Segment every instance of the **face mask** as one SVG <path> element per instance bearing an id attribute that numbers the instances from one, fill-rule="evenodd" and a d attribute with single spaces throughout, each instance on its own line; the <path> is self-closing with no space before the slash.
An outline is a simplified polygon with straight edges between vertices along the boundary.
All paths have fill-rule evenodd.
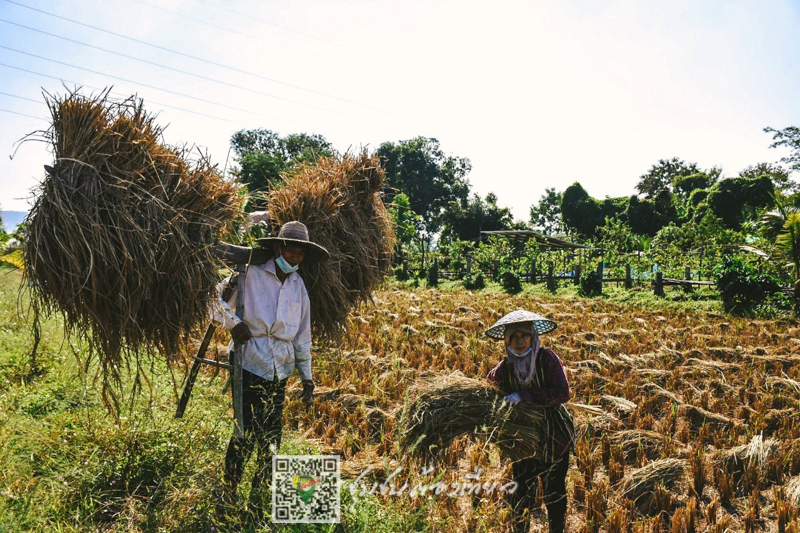
<path id="1" fill-rule="evenodd" d="M 523 358 L 528 356 L 532 351 L 532 347 L 529 347 L 526 351 L 521 354 L 516 352 L 514 349 L 509 346 L 508 345 L 508 349 L 511 354 L 519 358 Z"/>
<path id="2" fill-rule="evenodd" d="M 282 255 L 277 257 L 275 261 L 283 273 L 288 274 L 298 271 L 299 265 L 292 266 L 284 259 Z"/>

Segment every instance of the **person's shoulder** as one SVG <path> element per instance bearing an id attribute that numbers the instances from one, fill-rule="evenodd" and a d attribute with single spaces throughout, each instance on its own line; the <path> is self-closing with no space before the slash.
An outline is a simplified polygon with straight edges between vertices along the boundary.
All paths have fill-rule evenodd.
<path id="1" fill-rule="evenodd" d="M 563 364 L 560 358 L 555 351 L 549 348 L 542 347 L 539 353 L 539 357 L 542 357 L 546 361 L 557 362 Z"/>

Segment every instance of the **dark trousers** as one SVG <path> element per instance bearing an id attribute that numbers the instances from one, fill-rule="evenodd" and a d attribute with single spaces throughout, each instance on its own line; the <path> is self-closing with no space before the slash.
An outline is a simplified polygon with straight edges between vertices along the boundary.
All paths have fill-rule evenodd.
<path id="1" fill-rule="evenodd" d="M 283 406 L 287 379 L 269 381 L 243 369 L 243 437 L 232 436 L 226 453 L 224 474 L 226 486 L 231 492 L 235 492 L 242 478 L 245 464 L 255 448 L 257 448 L 257 459 L 256 472 L 252 480 L 252 489 L 257 490 L 271 481 L 272 462 L 271 445 L 277 450 L 280 446 L 282 432 Z"/>
<path id="2" fill-rule="evenodd" d="M 543 499 L 546 506 L 550 533 L 559 533 L 564 531 L 567 507 L 566 478 L 569 465 L 569 450 L 554 463 L 545 463 L 533 458 L 521 460 L 512 464 L 514 480 L 519 484 L 516 491 L 509 496 L 509 502 L 512 508 L 515 532 L 528 532 L 530 525 L 530 514 L 534 507 L 538 488 L 538 479 L 540 475 L 544 490 Z"/>

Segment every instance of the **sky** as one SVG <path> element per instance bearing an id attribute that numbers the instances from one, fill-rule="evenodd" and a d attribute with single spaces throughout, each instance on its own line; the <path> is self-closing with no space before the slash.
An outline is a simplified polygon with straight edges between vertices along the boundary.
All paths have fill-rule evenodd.
<path id="1" fill-rule="evenodd" d="M 222 168 L 230 168 L 229 137 L 240 129 L 268 128 L 282 135 L 300 132 L 322 134 L 341 153 L 422 136 L 437 138 L 445 153 L 471 159 L 471 191 L 484 196 L 491 192 L 522 221 L 548 186 L 562 191 L 577 180 L 594 197 L 633 195 L 638 178 L 660 159 L 678 157 L 704 168 L 722 167 L 724 176 L 734 176 L 751 164 L 778 161 L 787 152 L 769 148 L 771 137 L 762 128 L 800 126 L 800 0 L 604 1 L 294 0 L 115 0 L 0 0 L 0 208 L 26 212 L 52 155 L 44 142 L 18 140 L 50 125 L 42 92 L 61 96 L 78 86 L 87 94 L 112 86 L 115 98 L 142 97 L 147 110 L 157 114 L 167 143 L 196 145 Z"/>

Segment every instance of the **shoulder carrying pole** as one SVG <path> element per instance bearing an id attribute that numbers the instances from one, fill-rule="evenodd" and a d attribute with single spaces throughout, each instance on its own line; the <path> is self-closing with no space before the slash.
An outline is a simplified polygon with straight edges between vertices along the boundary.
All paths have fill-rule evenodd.
<path id="1" fill-rule="evenodd" d="M 242 370 L 242 346 L 237 342 L 231 355 L 232 359 L 231 363 L 232 369 L 232 395 L 235 426 L 235 432 L 238 437 L 244 437 L 243 418 Z M 237 285 L 237 297 L 236 314 L 243 321 L 245 306 L 243 289 L 246 279 L 247 269 L 248 265 L 242 264 L 237 264 L 237 270 L 239 273 L 239 279 Z"/>

